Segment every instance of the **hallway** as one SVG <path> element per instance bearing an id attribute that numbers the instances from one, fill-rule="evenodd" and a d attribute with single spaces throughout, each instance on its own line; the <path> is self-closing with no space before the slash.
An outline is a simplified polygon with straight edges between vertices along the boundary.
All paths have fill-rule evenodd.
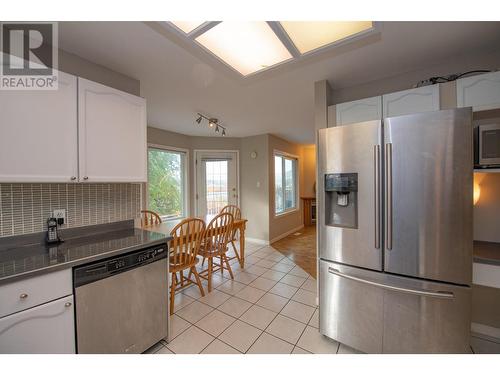
<path id="1" fill-rule="evenodd" d="M 299 231 L 271 244 L 271 246 L 282 254 L 287 257 L 313 277 L 316 278 L 317 257 L 316 248 L 316 226 L 306 226 Z"/>

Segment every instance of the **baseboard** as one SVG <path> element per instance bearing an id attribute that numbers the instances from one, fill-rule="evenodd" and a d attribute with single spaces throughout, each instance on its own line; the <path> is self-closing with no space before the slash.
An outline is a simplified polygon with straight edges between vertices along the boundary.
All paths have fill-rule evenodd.
<path id="1" fill-rule="evenodd" d="M 476 333 L 485 336 L 500 340 L 500 328 L 498 328 L 477 323 L 472 322 L 471 324 L 471 328 L 472 334 Z"/>
<path id="2" fill-rule="evenodd" d="M 257 244 L 262 245 L 269 245 L 269 241 L 260 239 L 254 238 L 245 237 L 245 241 L 248 242 Z"/>
<path id="3" fill-rule="evenodd" d="M 289 235 L 298 231 L 305 227 L 304 226 L 303 224 L 299 226 L 284 233 L 274 238 L 269 241 L 270 243 L 271 244 L 285 237 L 289 236 Z"/>

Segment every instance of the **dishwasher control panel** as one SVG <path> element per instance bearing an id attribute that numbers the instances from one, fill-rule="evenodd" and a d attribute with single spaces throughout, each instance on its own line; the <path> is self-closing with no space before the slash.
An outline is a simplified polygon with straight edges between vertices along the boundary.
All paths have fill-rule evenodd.
<path id="1" fill-rule="evenodd" d="M 108 277 L 127 270 L 145 265 L 167 257 L 167 248 L 166 244 L 152 247 L 125 254 L 120 255 L 74 268 L 74 286 L 76 287 Z"/>

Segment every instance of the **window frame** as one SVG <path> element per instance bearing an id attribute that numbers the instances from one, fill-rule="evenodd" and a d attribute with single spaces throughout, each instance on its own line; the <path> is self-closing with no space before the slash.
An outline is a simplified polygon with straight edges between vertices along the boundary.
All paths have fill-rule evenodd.
<path id="1" fill-rule="evenodd" d="M 299 156 L 278 150 L 274 150 L 273 153 L 272 163 L 273 171 L 272 175 L 273 183 L 273 206 L 274 217 L 279 217 L 300 211 L 299 192 L 299 175 L 300 171 L 299 164 Z M 285 178 L 285 160 L 290 160 L 295 161 L 295 174 L 294 178 L 295 190 L 295 203 L 294 207 L 286 209 L 277 213 L 276 209 L 277 205 L 276 196 L 276 181 L 275 160 L 276 156 L 282 157 L 282 186 L 285 186 L 284 182 Z M 283 202 L 283 207 L 285 206 L 284 201 Z M 285 195 L 283 193 L 283 200 Z"/>
<path id="2" fill-rule="evenodd" d="M 185 159 L 184 160 L 183 170 L 184 178 L 183 190 L 185 193 L 183 199 L 184 199 L 183 206 L 183 214 L 179 216 L 174 217 L 170 217 L 165 215 L 160 215 L 162 221 L 169 221 L 183 219 L 190 216 L 190 197 L 189 170 L 189 149 L 150 143 L 147 143 L 147 168 L 148 176 L 145 191 L 145 198 L 146 206 L 149 210 L 149 149 L 155 149 L 163 151 L 181 154 L 184 154 Z"/>

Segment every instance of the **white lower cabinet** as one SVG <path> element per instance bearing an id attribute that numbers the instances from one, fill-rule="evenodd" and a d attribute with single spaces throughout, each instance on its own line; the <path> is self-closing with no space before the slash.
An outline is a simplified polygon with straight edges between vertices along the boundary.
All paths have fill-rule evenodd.
<path id="1" fill-rule="evenodd" d="M 72 295 L 0 318 L 0 353 L 13 353 L 32 354 L 42 353 L 49 354 L 68 354 L 75 353 L 75 342 L 74 309 L 73 296 Z"/>

